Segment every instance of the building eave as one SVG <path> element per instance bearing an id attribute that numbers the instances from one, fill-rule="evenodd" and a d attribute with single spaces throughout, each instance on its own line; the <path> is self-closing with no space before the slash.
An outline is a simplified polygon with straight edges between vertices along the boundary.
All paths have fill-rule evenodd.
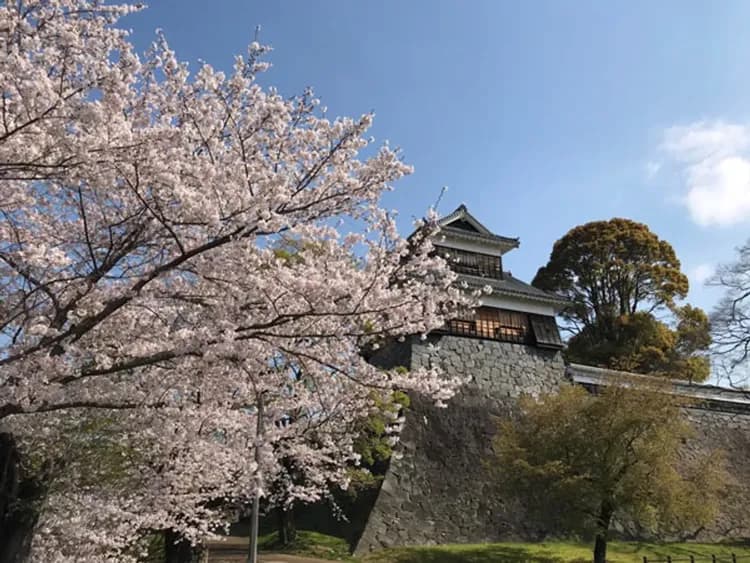
<path id="1" fill-rule="evenodd" d="M 495 234 L 474 217 L 468 210 L 463 203 L 458 208 L 448 215 L 439 220 L 438 224 L 440 225 L 442 231 L 456 237 L 467 240 L 484 241 L 490 241 L 494 243 L 501 243 L 506 246 L 508 250 L 518 248 L 520 244 L 519 238 L 507 237 Z M 478 231 L 473 233 L 469 231 L 461 229 L 451 228 L 450 224 L 459 220 L 464 220 Z"/>
<path id="2" fill-rule="evenodd" d="M 460 229 L 452 228 L 449 226 L 445 226 L 440 229 L 438 236 L 442 235 L 447 237 L 463 240 L 488 243 L 494 246 L 502 246 L 506 251 L 518 248 L 520 245 L 520 239 L 491 234 L 474 233 Z"/>
<path id="3" fill-rule="evenodd" d="M 669 393 L 710 405 L 743 410 L 750 410 L 750 395 L 747 391 L 713 385 L 698 384 L 685 380 L 667 378 L 660 376 L 638 374 L 579 364 L 569 364 L 566 368 L 566 375 L 571 382 L 585 386 L 604 387 L 615 384 L 648 385 L 657 385 L 669 389 Z"/>
<path id="4" fill-rule="evenodd" d="M 553 305 L 558 310 L 562 309 L 570 305 L 570 301 L 558 295 L 534 288 L 534 292 L 504 287 L 502 284 L 504 280 L 498 280 L 491 278 L 487 278 L 465 274 L 459 274 L 459 281 L 465 282 L 470 288 L 479 289 L 489 286 L 495 294 L 524 298 L 522 299 Z"/>

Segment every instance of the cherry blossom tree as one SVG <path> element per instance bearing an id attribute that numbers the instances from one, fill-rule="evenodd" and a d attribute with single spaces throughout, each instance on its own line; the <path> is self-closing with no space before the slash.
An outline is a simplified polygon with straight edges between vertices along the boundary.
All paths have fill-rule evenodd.
<path id="1" fill-rule="evenodd" d="M 433 370 L 382 370 L 368 364 L 359 351 L 391 338 L 428 332 L 471 303 L 441 259 L 430 252 L 436 221 L 429 215 L 408 240 L 398 235 L 393 215 L 379 207 L 380 195 L 411 170 L 389 146 L 374 147 L 367 135 L 373 117 L 328 119 L 311 91 L 288 99 L 256 82 L 266 48 L 254 42 L 226 75 L 205 64 L 192 74 L 159 34 L 148 53 L 138 56 L 118 20 L 138 7 L 87 0 L 22 0 L 0 4 L 0 428 L 6 447 L 0 464 L 13 465 L 17 479 L 34 478 L 31 519 L 0 542 L 35 561 L 124 561 L 138 556 L 138 540 L 149 530 L 170 530 L 191 541 L 200 541 L 226 520 L 226 503 L 240 503 L 263 493 L 263 483 L 281 470 L 272 445 L 283 440 L 285 454 L 306 461 L 307 485 L 291 493 L 312 501 L 330 482 L 346 483 L 346 468 L 353 458 L 353 422 L 373 407 L 371 388 L 409 390 L 445 401 L 459 383 Z M 258 402 L 263 401 L 264 432 L 257 433 Z M 17 507 L 3 506 L 5 524 L 13 519 Z"/>

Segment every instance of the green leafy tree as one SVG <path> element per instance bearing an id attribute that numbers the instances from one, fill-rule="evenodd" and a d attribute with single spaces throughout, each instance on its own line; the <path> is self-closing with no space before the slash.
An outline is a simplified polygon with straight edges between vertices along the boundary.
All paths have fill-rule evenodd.
<path id="1" fill-rule="evenodd" d="M 614 520 L 635 522 L 654 533 L 672 533 L 711 522 L 717 510 L 718 498 L 728 479 L 721 452 L 712 452 L 686 459 L 679 457 L 681 442 L 691 436 L 691 429 L 676 398 L 658 388 L 649 388 L 624 382 L 607 388 L 595 396 L 579 386 L 564 386 L 558 394 L 522 399 L 519 414 L 500 422 L 494 445 L 495 457 L 490 464 L 504 493 L 523 502 L 531 519 L 557 529 L 594 537 L 594 562 L 604 563 L 611 524 Z"/>
<path id="2" fill-rule="evenodd" d="M 375 397 L 375 407 L 371 413 L 359 421 L 359 426 L 356 431 L 355 450 L 361 457 L 359 466 L 352 467 L 350 472 L 351 480 L 349 491 L 354 495 L 363 489 L 371 488 L 379 484 L 382 480 L 393 452 L 394 439 L 398 425 L 393 425 L 401 416 L 403 409 L 408 408 L 410 404 L 408 394 L 398 391 L 384 395 L 380 394 Z"/>
<path id="3" fill-rule="evenodd" d="M 626 219 L 616 218 L 607 221 L 595 221 L 574 228 L 555 243 L 548 263 L 538 271 L 533 283 L 537 287 L 560 294 L 571 302 L 561 314 L 571 335 L 566 353 L 570 361 L 593 364 L 604 367 L 704 381 L 711 372 L 707 352 L 710 342 L 710 327 L 708 318 L 702 310 L 688 305 L 680 308 L 675 302 L 687 295 L 689 285 L 672 246 L 659 238 L 644 224 Z M 656 317 L 657 313 L 670 313 L 668 323 Z"/>

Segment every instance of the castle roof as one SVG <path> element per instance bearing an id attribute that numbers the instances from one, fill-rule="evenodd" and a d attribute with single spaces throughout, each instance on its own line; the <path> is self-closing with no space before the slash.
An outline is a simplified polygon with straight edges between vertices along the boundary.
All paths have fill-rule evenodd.
<path id="1" fill-rule="evenodd" d="M 667 385 L 671 393 L 678 396 L 696 400 L 698 406 L 710 407 L 717 410 L 736 411 L 750 411 L 750 396 L 746 390 L 718 386 L 706 384 L 696 384 L 689 381 L 676 379 L 669 379 L 659 376 L 639 374 L 579 364 L 569 364 L 566 368 L 566 374 L 569 380 L 589 388 L 598 388 L 616 384 Z"/>
<path id="2" fill-rule="evenodd" d="M 466 282 L 469 286 L 476 289 L 488 286 L 492 288 L 493 293 L 544 302 L 559 307 L 564 307 L 570 305 L 570 302 L 565 298 L 554 293 L 545 291 L 537 288 L 515 277 L 510 273 L 505 271 L 502 279 L 486 278 L 484 277 L 461 274 L 461 280 Z"/>
<path id="3" fill-rule="evenodd" d="M 501 255 L 520 246 L 520 239 L 498 235 L 493 233 L 470 213 L 465 205 L 461 204 L 457 209 L 439 221 L 444 242 L 448 240 L 461 243 L 463 248 L 475 247 L 485 252 L 496 252 Z M 487 286 L 491 287 L 494 294 L 530 301 L 540 302 L 560 309 L 570 304 L 568 300 L 556 294 L 539 289 L 515 277 L 509 271 L 502 271 L 502 277 L 479 276 L 464 272 L 459 274 L 461 280 L 465 282 L 472 288 L 483 288 Z"/>
<path id="4" fill-rule="evenodd" d="M 463 203 L 459 207 L 450 214 L 440 220 L 441 231 L 452 238 L 471 240 L 494 244 L 506 251 L 513 249 L 518 248 L 520 244 L 520 239 L 502 236 L 493 233 L 473 216 Z"/>

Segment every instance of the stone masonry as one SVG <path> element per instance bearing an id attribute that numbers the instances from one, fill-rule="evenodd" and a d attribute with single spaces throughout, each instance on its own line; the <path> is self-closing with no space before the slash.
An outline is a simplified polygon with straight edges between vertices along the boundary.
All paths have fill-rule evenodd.
<path id="1" fill-rule="evenodd" d="M 745 540 L 750 537 L 750 412 L 746 410 L 733 412 L 714 408 L 690 408 L 687 413 L 695 432 L 691 438 L 687 439 L 682 449 L 682 455 L 687 458 L 712 450 L 719 450 L 724 457 L 731 479 L 721 500 L 721 509 L 716 521 L 705 529 L 697 530 L 693 539 L 708 541 L 717 541 L 725 539 L 734 539 Z"/>
<path id="2" fill-rule="evenodd" d="M 493 489 L 485 463 L 489 453 L 497 416 L 504 414 L 521 393 L 537 394 L 556 390 L 564 378 L 565 369 L 560 352 L 504 342 L 444 335 L 391 347 L 372 360 L 384 366 L 403 365 L 407 367 L 438 366 L 447 374 L 470 378 L 468 382 L 450 402 L 448 408 L 436 408 L 431 402 L 415 397 L 407 414 L 400 444 L 385 478 L 363 534 L 357 546 L 357 553 L 395 545 L 477 542 L 532 535 L 533 531 L 521 529 L 519 507 L 503 502 Z"/>
<path id="3" fill-rule="evenodd" d="M 528 526 L 522 507 L 505 501 L 494 489 L 487 467 L 497 417 L 506 414 L 520 395 L 553 392 L 566 380 L 566 369 L 560 352 L 504 342 L 445 335 L 432 335 L 425 341 L 415 340 L 384 348 L 372 361 L 386 367 L 401 365 L 406 367 L 437 366 L 448 374 L 466 377 L 469 381 L 449 403 L 447 408 L 440 409 L 424 399 L 413 397 L 398 447 L 356 549 L 359 554 L 378 548 L 400 545 L 427 545 L 443 543 L 474 543 L 518 539 L 539 539 L 543 533 Z M 694 437 L 686 441 L 683 452 L 686 458 L 711 448 L 724 450 L 733 480 L 722 503 L 722 512 L 716 523 L 708 529 L 694 531 L 693 539 L 750 538 L 746 514 L 750 505 L 750 408 L 729 409 L 715 405 L 689 409 L 688 414 L 696 430 Z"/>

